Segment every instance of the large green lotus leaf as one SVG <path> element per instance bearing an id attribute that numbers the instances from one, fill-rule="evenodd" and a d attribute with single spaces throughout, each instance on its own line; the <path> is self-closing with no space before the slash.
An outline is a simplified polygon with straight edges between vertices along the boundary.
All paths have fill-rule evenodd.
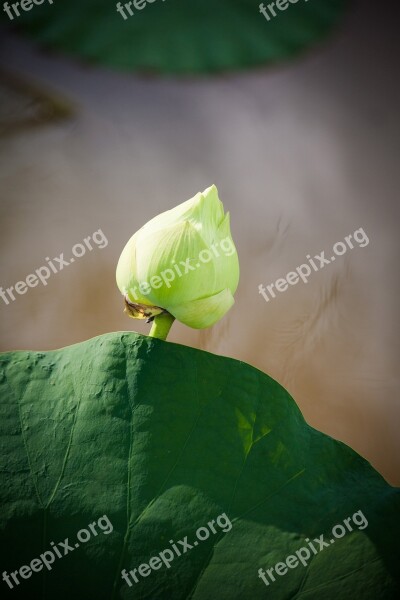
<path id="1" fill-rule="evenodd" d="M 155 0 L 140 10 L 130 7 L 134 14 L 125 20 L 117 11 L 115 0 L 56 0 L 52 5 L 45 0 L 44 4 L 34 7 L 28 12 L 21 12 L 17 25 L 24 28 L 42 44 L 66 53 L 113 68 L 132 70 L 142 70 L 169 73 L 198 73 L 232 69 L 239 69 L 271 63 L 291 56 L 319 41 L 338 23 L 349 0 L 300 0 L 292 5 L 288 3 L 285 11 L 276 10 L 276 17 L 268 21 L 259 13 L 259 0 Z"/>
<path id="2" fill-rule="evenodd" d="M 309 427 L 289 394 L 273 379 L 243 362 L 127 332 L 107 334 L 77 345 L 51 352 L 12 352 L 1 355 L 0 488 L 1 571 L 13 572 L 67 537 L 73 550 L 55 561 L 50 572 L 46 568 L 11 588 L 1 580 L 1 598 L 27 598 L 35 600 L 141 599 L 242 600 L 276 599 L 373 600 L 399 598 L 399 496 L 366 461 L 344 445 Z M 196 530 L 225 512 L 233 526 L 229 532 L 220 530 L 164 567 L 152 572 L 131 587 L 121 579 L 121 569 L 133 570 L 178 540 L 193 542 Z M 266 586 L 258 576 L 258 569 L 271 567 L 323 533 L 329 545 L 311 559 L 307 567 L 299 565 Z M 105 514 L 113 525 L 113 532 L 96 536 L 75 548 L 76 533 Z M 332 528 L 361 509 L 369 526 L 355 529 L 330 544 Z"/>

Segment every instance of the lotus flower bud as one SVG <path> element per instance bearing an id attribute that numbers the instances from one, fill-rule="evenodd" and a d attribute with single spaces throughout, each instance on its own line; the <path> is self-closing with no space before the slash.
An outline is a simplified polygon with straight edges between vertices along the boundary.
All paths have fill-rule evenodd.
<path id="1" fill-rule="evenodd" d="M 125 298 L 127 314 L 135 318 L 151 318 L 165 312 L 190 327 L 198 329 L 209 327 L 221 319 L 234 303 L 233 295 L 237 288 L 239 277 L 239 266 L 237 254 L 230 232 L 229 213 L 225 214 L 222 203 L 219 199 L 217 189 L 214 185 L 184 203 L 155 217 L 134 234 L 125 247 L 118 262 L 116 278 L 118 286 Z"/>

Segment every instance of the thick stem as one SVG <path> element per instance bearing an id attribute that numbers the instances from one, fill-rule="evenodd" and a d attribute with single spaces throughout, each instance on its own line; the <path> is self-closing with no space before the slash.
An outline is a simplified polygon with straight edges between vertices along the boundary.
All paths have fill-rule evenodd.
<path id="1" fill-rule="evenodd" d="M 155 316 L 149 335 L 151 337 L 157 338 L 165 341 L 169 333 L 171 327 L 175 319 L 170 313 L 165 312 Z"/>

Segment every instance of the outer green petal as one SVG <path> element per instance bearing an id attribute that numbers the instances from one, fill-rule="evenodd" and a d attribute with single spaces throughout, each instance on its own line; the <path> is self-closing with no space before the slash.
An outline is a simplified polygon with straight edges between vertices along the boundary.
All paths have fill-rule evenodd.
<path id="1" fill-rule="evenodd" d="M 214 261 L 217 269 L 218 269 L 217 276 L 219 281 L 223 280 L 225 284 L 231 291 L 234 295 L 238 285 L 240 272 L 237 251 L 232 238 L 230 228 L 230 216 L 227 212 L 225 216 L 219 225 L 216 235 L 216 242 L 218 250 L 223 259 Z"/>
<path id="2" fill-rule="evenodd" d="M 142 231 L 137 239 L 136 263 L 138 279 L 150 283 L 153 275 L 161 276 L 166 272 L 172 279 L 169 284 L 163 283 L 160 287 L 152 288 L 147 300 L 158 306 L 165 308 L 170 304 L 180 304 L 203 296 L 207 294 L 212 295 L 219 291 L 225 286 L 224 282 L 217 278 L 217 269 L 213 260 L 208 263 L 202 263 L 199 258 L 200 251 L 208 249 L 202 237 L 189 221 L 183 221 L 173 226 L 160 230 L 155 233 Z M 180 262 L 187 263 L 194 269 L 185 274 L 186 267 L 182 266 Z"/>
<path id="3" fill-rule="evenodd" d="M 234 304 L 234 299 L 229 289 L 225 289 L 211 297 L 195 300 L 175 306 L 170 306 L 166 308 L 178 321 L 194 329 L 203 329 L 211 326 L 223 317 Z"/>
<path id="4" fill-rule="evenodd" d="M 129 240 L 123 250 L 119 259 L 116 272 L 116 280 L 119 289 L 124 296 L 128 295 L 129 299 L 133 302 L 149 304 L 149 300 L 144 296 L 141 295 L 139 289 L 138 290 L 139 282 L 137 277 L 136 260 L 136 247 L 139 230 Z"/>

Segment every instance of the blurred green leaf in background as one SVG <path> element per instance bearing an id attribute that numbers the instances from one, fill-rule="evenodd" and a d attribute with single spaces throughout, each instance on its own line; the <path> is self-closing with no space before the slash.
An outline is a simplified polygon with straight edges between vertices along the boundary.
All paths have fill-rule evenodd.
<path id="1" fill-rule="evenodd" d="M 112 0 L 58 0 L 52 4 L 45 3 L 21 14 L 17 21 L 12 22 L 24 29 L 41 44 L 94 63 L 121 70 L 135 70 L 171 74 L 194 74 L 243 69 L 270 64 L 295 55 L 300 51 L 311 46 L 325 37 L 340 20 L 350 0 L 300 0 L 283 11 L 277 10 L 277 16 L 269 21 L 259 12 L 259 0 L 158 0 L 147 4 L 140 11 L 132 8 L 134 14 L 125 20 L 116 9 L 117 3 Z"/>

